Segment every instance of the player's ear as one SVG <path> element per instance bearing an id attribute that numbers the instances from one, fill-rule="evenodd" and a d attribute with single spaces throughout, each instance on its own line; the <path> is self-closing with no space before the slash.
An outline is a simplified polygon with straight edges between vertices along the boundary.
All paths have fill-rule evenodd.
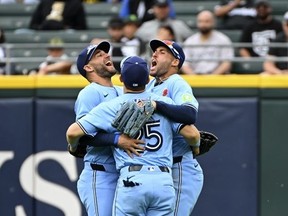
<path id="1" fill-rule="evenodd" d="M 150 75 L 147 79 L 146 85 L 147 84 L 148 84 L 150 80 Z"/>
<path id="2" fill-rule="evenodd" d="M 174 67 L 178 67 L 179 63 L 180 63 L 179 59 L 176 59 L 176 58 L 172 61 L 171 66 Z"/>
<path id="3" fill-rule="evenodd" d="M 123 82 L 123 79 L 121 75 L 119 77 L 120 82 L 124 83 Z"/>
<path id="4" fill-rule="evenodd" d="M 84 66 L 83 69 L 87 72 L 89 73 L 94 71 L 94 68 L 92 67 L 88 64 Z"/>

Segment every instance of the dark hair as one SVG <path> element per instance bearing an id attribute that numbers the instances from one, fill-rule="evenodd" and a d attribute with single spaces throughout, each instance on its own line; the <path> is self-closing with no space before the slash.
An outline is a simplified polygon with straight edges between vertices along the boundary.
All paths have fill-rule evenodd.
<path id="1" fill-rule="evenodd" d="M 5 41 L 5 37 L 4 30 L 2 29 L 0 29 L 0 43 L 4 43 Z"/>
<path id="2" fill-rule="evenodd" d="M 169 31 L 169 33 L 173 36 L 173 40 L 175 40 L 175 33 L 173 29 L 170 25 L 164 24 L 166 25 L 162 25 L 157 29 L 161 29 L 162 28 L 168 31 Z"/>
<path id="3" fill-rule="evenodd" d="M 124 23 L 123 19 L 117 16 L 112 16 L 108 22 L 108 27 L 111 28 L 122 28 L 124 27 Z"/>

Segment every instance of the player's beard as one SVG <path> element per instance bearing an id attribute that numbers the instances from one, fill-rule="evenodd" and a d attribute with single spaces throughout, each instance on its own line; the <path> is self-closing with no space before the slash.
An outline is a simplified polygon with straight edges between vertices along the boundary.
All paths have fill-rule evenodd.
<path id="1" fill-rule="evenodd" d="M 105 78 L 110 78 L 116 74 L 117 72 L 117 71 L 114 66 L 109 66 L 109 67 L 105 65 L 97 65 L 96 67 L 95 65 L 95 70 L 98 75 L 99 76 Z"/>
<path id="2" fill-rule="evenodd" d="M 151 76 L 159 78 L 163 77 L 168 71 L 169 70 L 169 66 L 165 64 L 158 63 L 156 66 L 156 70 L 155 71 L 151 71 L 150 74 Z"/>

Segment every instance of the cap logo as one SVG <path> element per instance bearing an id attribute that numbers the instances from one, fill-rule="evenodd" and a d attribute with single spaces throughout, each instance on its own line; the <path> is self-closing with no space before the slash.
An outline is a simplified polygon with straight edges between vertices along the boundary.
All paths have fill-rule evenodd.
<path id="1" fill-rule="evenodd" d="M 98 45 L 89 45 L 87 48 L 87 54 L 88 56 L 91 51 L 92 50 Z"/>
<path id="2" fill-rule="evenodd" d="M 168 46 L 175 57 L 180 60 L 181 58 L 179 53 L 173 46 L 173 44 L 174 42 L 167 40 L 163 40 L 164 43 Z"/>

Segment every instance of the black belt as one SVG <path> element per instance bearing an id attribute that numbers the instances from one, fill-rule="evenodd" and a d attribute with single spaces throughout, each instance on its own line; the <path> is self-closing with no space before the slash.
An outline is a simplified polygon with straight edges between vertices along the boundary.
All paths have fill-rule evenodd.
<path id="1" fill-rule="evenodd" d="M 176 156 L 178 157 L 173 157 L 173 164 L 182 162 L 183 156 Z"/>
<path id="2" fill-rule="evenodd" d="M 141 165 L 132 165 L 130 166 L 129 166 L 128 170 L 129 172 L 134 171 L 140 171 L 141 170 L 143 166 Z M 157 167 L 162 171 L 160 172 L 165 172 L 169 173 L 170 172 L 168 167 L 160 166 Z"/>
<path id="3" fill-rule="evenodd" d="M 102 171 L 106 171 L 104 166 L 99 164 L 93 164 L 91 163 L 90 165 L 93 170 Z"/>

